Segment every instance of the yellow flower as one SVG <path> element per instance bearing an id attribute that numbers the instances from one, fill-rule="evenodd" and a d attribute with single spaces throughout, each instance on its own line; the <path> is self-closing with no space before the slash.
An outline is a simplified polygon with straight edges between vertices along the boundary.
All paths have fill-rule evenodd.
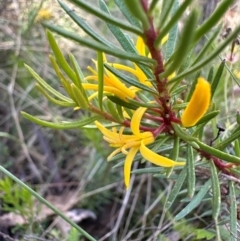
<path id="1" fill-rule="evenodd" d="M 130 98 L 134 98 L 135 96 L 135 92 L 131 90 L 124 84 L 114 75 L 109 71 L 105 69 L 104 80 L 104 92 L 113 94 L 117 96 L 122 99 Z M 93 68 L 89 67 L 88 68 L 92 73 L 93 75 L 86 77 L 85 80 L 87 81 L 91 80 L 98 81 L 98 73 Z M 98 90 L 98 85 L 96 84 L 83 84 L 84 89 L 87 89 Z M 104 62 L 108 62 L 106 60 L 105 54 L 104 57 Z"/>
<path id="2" fill-rule="evenodd" d="M 95 123 L 98 128 L 104 136 L 103 138 L 108 142 L 111 147 L 117 148 L 108 156 L 108 160 L 120 152 L 125 153 L 126 157 L 124 165 L 124 180 L 127 189 L 129 187 L 130 179 L 130 175 L 132 163 L 137 152 L 140 151 L 141 155 L 147 160 L 154 164 L 159 166 L 166 167 L 181 166 L 185 164 L 184 162 L 176 162 L 165 157 L 158 155 L 148 148 L 146 146 L 154 142 L 154 137 L 151 131 L 140 132 L 140 124 L 142 117 L 145 112 L 147 108 L 139 107 L 134 113 L 131 122 L 130 127 L 133 134 L 131 135 L 127 135 L 123 134 L 124 127 L 120 128 L 119 133 L 115 128 L 111 131 L 106 128 L 100 123 L 97 120 Z"/>
<path id="3" fill-rule="evenodd" d="M 209 82 L 204 79 L 204 78 L 201 77 L 199 78 L 192 96 L 184 112 L 181 117 L 182 125 L 185 127 L 190 127 L 196 124 L 206 112 L 209 106 L 211 99 L 211 86 Z"/>
<path id="4" fill-rule="evenodd" d="M 46 9 L 43 9 L 43 8 L 39 10 L 36 16 L 35 21 L 38 22 L 45 20 L 50 20 L 48 19 L 52 18 L 52 14 L 50 10 Z"/>

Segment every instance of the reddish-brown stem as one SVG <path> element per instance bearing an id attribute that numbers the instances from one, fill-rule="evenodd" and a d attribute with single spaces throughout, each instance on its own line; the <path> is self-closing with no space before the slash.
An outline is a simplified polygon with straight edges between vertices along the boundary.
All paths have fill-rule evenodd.
<path id="1" fill-rule="evenodd" d="M 145 112 L 144 117 L 150 120 L 152 120 L 158 122 L 163 122 L 163 118 L 161 117 L 154 116 L 150 114 L 146 113 Z"/>
<path id="2" fill-rule="evenodd" d="M 214 164 L 218 169 L 219 170 L 223 173 L 230 176 L 237 177 L 228 169 L 234 166 L 234 164 L 230 163 L 225 163 L 221 160 L 218 158 L 205 152 L 201 150 L 199 150 L 200 153 L 202 157 L 204 157 L 208 160 L 214 161 L 213 162 Z"/>
<path id="3" fill-rule="evenodd" d="M 181 122 L 176 116 L 172 108 L 170 101 L 170 96 L 166 85 L 167 83 L 167 78 L 160 79 L 160 74 L 164 72 L 164 67 L 162 55 L 161 50 L 160 50 L 155 46 L 155 42 L 158 34 L 154 28 L 153 19 L 152 17 L 148 15 L 148 1 L 146 0 L 141 0 L 141 3 L 143 8 L 145 12 L 148 17 L 150 28 L 144 31 L 145 43 L 148 48 L 151 55 L 154 60 L 156 60 L 156 66 L 155 66 L 153 71 L 155 78 L 159 95 L 158 99 L 157 103 L 158 102 L 163 110 L 161 114 L 161 116 L 168 130 L 171 130 L 171 122 L 181 123 Z"/>
<path id="4" fill-rule="evenodd" d="M 91 112 L 97 113 L 99 115 L 103 117 L 107 120 L 114 122 L 119 122 L 115 120 L 112 115 L 111 115 L 107 113 L 102 111 L 93 105 L 91 103 L 90 106 Z"/>
<path id="5" fill-rule="evenodd" d="M 155 139 L 159 134 L 160 134 L 164 132 L 167 132 L 168 130 L 167 126 L 163 123 L 157 128 L 157 129 L 152 132 L 152 133 Z"/>

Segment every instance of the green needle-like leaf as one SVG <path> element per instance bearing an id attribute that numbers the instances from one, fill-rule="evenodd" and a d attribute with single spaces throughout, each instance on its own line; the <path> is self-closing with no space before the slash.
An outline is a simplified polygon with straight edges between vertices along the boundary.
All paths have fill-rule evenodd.
<path id="1" fill-rule="evenodd" d="M 103 98 L 104 80 L 104 68 L 103 57 L 103 53 L 99 51 L 97 53 L 97 58 L 98 74 L 98 100 L 100 109 L 103 110 L 103 106 L 102 102 Z"/>
<path id="2" fill-rule="evenodd" d="M 39 84 L 51 93 L 56 97 L 63 101 L 72 103 L 72 100 L 69 98 L 63 95 L 59 92 L 54 89 L 43 80 L 32 68 L 25 64 L 25 66 L 32 75 L 38 82 Z"/>
<path id="3" fill-rule="evenodd" d="M 71 86 L 71 90 L 72 94 L 74 97 L 74 99 L 78 105 L 78 107 L 83 108 L 81 109 L 87 110 L 89 108 L 89 104 L 88 99 L 86 99 L 82 92 L 80 90 L 76 85 L 72 83 Z"/>
<path id="4" fill-rule="evenodd" d="M 92 15 L 97 17 L 107 22 L 117 26 L 128 31 L 136 34 L 140 36 L 142 35 L 142 33 L 141 29 L 123 22 L 119 19 L 108 15 L 101 11 L 97 8 L 93 6 L 87 2 L 82 0 L 69 0 L 69 2 L 71 2 L 75 4 L 77 6 L 92 14 Z"/>
<path id="5" fill-rule="evenodd" d="M 124 51 L 117 49 L 110 48 L 107 46 L 100 43 L 96 41 L 87 39 L 76 34 L 72 32 L 66 30 L 61 27 L 56 26 L 46 22 L 42 24 L 50 30 L 59 34 L 60 35 L 73 40 L 79 43 L 84 46 L 88 47 L 95 50 L 104 52 L 104 53 L 112 55 L 120 58 L 127 59 L 134 62 L 141 63 L 148 66 L 154 64 L 155 64 L 155 60 L 146 57 L 140 56 L 136 54 L 128 53 Z"/>
<path id="6" fill-rule="evenodd" d="M 129 22 L 132 25 L 136 27 L 141 28 L 141 25 L 138 19 L 133 16 L 129 10 L 126 5 L 125 0 L 114 0 L 114 1 L 123 14 Z"/>
<path id="7" fill-rule="evenodd" d="M 196 179 L 195 172 L 195 159 L 193 153 L 193 148 L 188 143 L 187 148 L 187 181 L 188 196 L 191 198 L 194 196 L 195 190 Z"/>
<path id="8" fill-rule="evenodd" d="M 128 1 L 130 0 L 125 0 L 125 3 L 132 15 L 139 19 L 142 24 L 144 30 L 148 30 L 150 26 L 150 24 L 147 16 L 145 11 L 144 10 L 140 1 L 138 0 L 134 0 Z"/>
<path id="9" fill-rule="evenodd" d="M 115 45 L 110 42 L 106 39 L 102 37 L 93 29 L 80 17 L 65 4 L 62 1 L 58 0 L 58 1 L 60 5 L 63 9 L 73 20 L 78 26 L 90 36 L 97 41 L 108 46 L 112 48 L 116 47 Z"/>
<path id="10" fill-rule="evenodd" d="M 214 67 L 212 66 L 209 71 L 208 76 L 207 78 L 208 82 L 212 83 L 213 78 L 214 74 Z"/>
<path id="11" fill-rule="evenodd" d="M 113 103 L 109 98 L 107 101 L 107 107 L 109 112 L 117 122 L 121 123 L 123 120 L 119 115 L 117 109 L 116 110 L 116 105 L 114 104 Z"/>
<path id="12" fill-rule="evenodd" d="M 171 191 L 170 196 L 169 194 L 167 201 L 166 199 L 165 209 L 167 210 L 171 207 L 177 196 L 178 195 L 181 188 L 184 182 L 187 175 L 187 167 L 185 166 L 180 173 L 176 182 L 172 190 Z"/>
<path id="13" fill-rule="evenodd" d="M 58 123 L 42 120 L 27 113 L 22 111 L 21 113 L 23 116 L 25 118 L 41 126 L 42 126 L 54 129 L 71 129 L 84 127 L 84 126 L 89 124 L 101 118 L 102 117 L 97 116 L 89 117 L 83 120 L 74 121 L 70 122 L 62 122 Z"/>
<path id="14" fill-rule="evenodd" d="M 130 109 L 131 109 L 135 110 L 139 107 L 135 105 L 130 103 L 126 102 L 123 100 L 115 96 L 107 96 L 112 102 L 119 105 L 127 108 Z"/>
<path id="15" fill-rule="evenodd" d="M 216 222 L 218 220 L 219 212 L 220 214 L 221 199 L 220 186 L 219 182 L 218 173 L 215 165 L 213 161 L 211 161 L 210 164 L 211 169 L 211 173 L 212 191 L 212 196 L 213 194 L 212 201 L 212 212 L 213 218 Z"/>
<path id="16" fill-rule="evenodd" d="M 211 179 L 209 179 L 204 185 L 201 189 L 188 205 L 179 212 L 175 217 L 175 219 L 176 221 L 181 219 L 185 217 L 187 215 L 194 209 L 199 205 L 204 198 L 211 186 Z"/>
<path id="17" fill-rule="evenodd" d="M 229 197 L 230 199 L 230 224 L 231 240 L 229 241 L 237 241 L 238 239 L 238 230 L 237 213 L 237 203 L 235 190 L 234 183 L 235 182 L 229 181 L 229 189 L 230 193 Z"/>
<path id="18" fill-rule="evenodd" d="M 215 110 L 217 111 L 213 111 L 209 113 L 208 113 L 201 118 L 197 123 L 196 125 L 199 125 L 205 123 L 203 124 L 207 124 L 207 122 L 208 122 L 212 119 L 216 117 L 220 112 L 220 110 Z"/>
<path id="19" fill-rule="evenodd" d="M 197 19 L 197 15 L 196 12 L 192 12 L 187 21 L 185 24 L 184 29 L 182 33 L 182 38 L 181 38 L 179 46 L 177 48 L 176 52 L 173 54 L 172 59 L 173 59 L 172 62 L 162 75 L 164 77 L 166 77 L 171 74 L 176 70 L 177 70 L 179 66 L 181 66 L 182 63 L 189 51 L 190 45 L 191 47 L 192 39 L 193 35 L 196 24 Z"/>
<path id="20" fill-rule="evenodd" d="M 159 26 L 163 26 L 169 18 L 169 17 L 171 14 L 170 12 L 173 7 L 174 4 L 176 8 L 176 4 L 177 5 L 179 5 L 179 4 L 178 0 L 168 1 L 170 0 L 165 0 L 163 1 L 162 2 L 162 6 L 161 13 L 159 21 Z M 179 7 L 177 6 L 176 10 Z"/>
<path id="21" fill-rule="evenodd" d="M 223 60 L 220 65 L 213 80 L 211 84 L 211 98 L 213 98 L 215 91 L 216 91 L 220 81 L 221 77 L 223 73 L 223 71 L 225 67 L 225 60 Z"/>
<path id="22" fill-rule="evenodd" d="M 77 77 L 77 85 L 76 85 L 79 89 L 83 95 L 86 101 L 88 102 L 87 94 L 86 94 L 85 90 L 82 85 L 82 81 L 84 80 L 84 76 L 77 61 L 74 56 L 70 53 L 69 56 L 72 65 Z"/>
<path id="23" fill-rule="evenodd" d="M 47 35 L 49 43 L 59 66 L 63 69 L 70 79 L 77 85 L 77 80 L 76 75 L 72 69 L 69 65 L 59 47 L 51 32 L 47 30 Z"/>
<path id="24" fill-rule="evenodd" d="M 154 108 L 159 108 L 159 105 L 150 103 L 140 102 L 133 99 L 130 99 L 129 97 L 128 102 L 133 104 L 133 105 L 141 107 Z"/>
<path id="25" fill-rule="evenodd" d="M 156 39 L 155 44 L 155 46 L 160 46 L 161 42 L 161 41 L 163 38 L 178 21 L 189 5 L 191 4 L 192 0 L 185 0 L 183 4 L 182 4 L 171 18 L 167 24 L 164 27 L 160 29 L 160 33 Z"/>
<path id="26" fill-rule="evenodd" d="M 36 85 L 36 86 L 41 93 L 50 101 L 55 104 L 63 107 L 75 107 L 77 106 L 75 102 L 72 101 L 72 102 L 61 101 L 54 98 L 49 95 L 41 85 L 37 84 Z"/>
<path id="27" fill-rule="evenodd" d="M 197 56 L 195 60 L 193 61 L 192 65 L 194 65 L 202 59 L 209 48 L 213 46 L 212 45 L 214 41 L 216 38 L 216 36 L 218 36 L 221 29 L 219 26 L 213 33 L 211 37 L 211 38 L 208 39 L 206 36 L 207 40 L 206 43 L 203 48 L 202 48 L 200 52 Z"/>

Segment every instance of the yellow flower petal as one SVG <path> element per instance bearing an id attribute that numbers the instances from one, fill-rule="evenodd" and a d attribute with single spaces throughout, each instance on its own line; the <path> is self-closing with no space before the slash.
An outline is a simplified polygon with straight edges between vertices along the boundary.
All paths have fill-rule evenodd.
<path id="1" fill-rule="evenodd" d="M 134 135 L 139 136 L 140 136 L 140 131 L 139 129 L 141 120 L 143 115 L 147 109 L 148 108 L 141 107 L 139 108 L 134 112 L 131 122 L 131 129 Z"/>
<path id="2" fill-rule="evenodd" d="M 167 42 L 169 35 L 168 33 L 167 35 L 165 35 L 161 41 L 161 45 L 163 45 Z"/>
<path id="3" fill-rule="evenodd" d="M 127 156 L 124 163 L 124 179 L 126 187 L 127 190 L 129 188 L 130 180 L 130 176 L 132 163 L 134 158 L 136 154 L 139 149 L 139 147 L 134 147 L 132 148 L 131 148 L 127 155 Z"/>
<path id="4" fill-rule="evenodd" d="M 194 91 L 189 103 L 188 104 L 181 118 L 182 124 L 185 127 L 190 127 L 196 124 L 206 112 L 209 106 L 211 98 L 211 87 L 210 83 L 205 80 L 205 79 L 201 77 L 199 78 L 198 79 L 198 83 L 197 83 Z"/>
<path id="5" fill-rule="evenodd" d="M 142 38 L 140 37 L 138 37 L 137 40 L 136 44 L 136 48 L 139 54 L 139 55 L 146 56 L 145 45 L 145 44 Z"/>
<path id="6" fill-rule="evenodd" d="M 159 166 L 166 167 L 182 166 L 185 165 L 185 162 L 176 162 L 172 160 L 157 154 L 145 146 L 144 142 L 143 141 L 141 142 L 140 151 L 141 155 L 147 160 L 152 163 Z"/>

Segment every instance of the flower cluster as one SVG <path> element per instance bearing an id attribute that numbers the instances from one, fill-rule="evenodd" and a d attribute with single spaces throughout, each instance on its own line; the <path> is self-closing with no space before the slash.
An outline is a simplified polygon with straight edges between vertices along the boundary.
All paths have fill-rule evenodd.
<path id="1" fill-rule="evenodd" d="M 47 98 L 57 104 L 63 106 L 72 106 L 76 110 L 81 108 L 90 111 L 100 117 L 116 125 L 110 129 L 105 127 L 101 119 L 97 120 L 93 118 L 89 123 L 95 120 L 96 127 L 102 132 L 104 140 L 108 142 L 110 146 L 116 149 L 108 156 L 108 161 L 117 154 L 121 152 L 126 156 L 124 164 L 124 177 L 126 188 L 129 187 L 132 162 L 134 161 L 138 152 L 146 160 L 157 166 L 168 167 L 182 166 L 186 163 L 176 160 L 172 160 L 159 154 L 151 150 L 147 146 L 154 143 L 160 134 L 167 134 L 174 137 L 174 130 L 171 123 L 182 124 L 183 127 L 190 127 L 195 125 L 207 111 L 211 98 L 211 86 L 202 76 L 198 80 L 191 98 L 183 114 L 173 109 L 173 104 L 170 98 L 166 83 L 176 74 L 174 73 L 163 81 L 165 85 L 158 85 L 149 77 L 147 69 L 141 65 L 134 63 L 130 66 L 121 64 L 108 62 L 105 54 L 102 54 L 102 66 L 98 65 L 100 60 L 94 62 L 96 68 L 88 67 L 91 75 L 85 77 L 77 71 L 79 69 L 73 56 L 71 57 L 74 68 L 70 67 L 59 49 L 55 40 L 50 32 L 48 32 L 48 37 L 55 56 L 50 56 L 50 59 L 57 74 L 68 96 L 68 97 L 54 90 L 31 69 L 27 67 L 33 75 L 38 81 L 38 87 Z M 151 57 L 151 53 L 147 54 L 147 48 L 144 43 L 142 38 L 138 38 L 136 45 L 136 50 L 139 55 Z M 49 91 L 55 98 L 48 94 Z M 124 78 L 129 81 L 123 82 Z M 66 75 L 60 70 L 63 69 Z"/>

